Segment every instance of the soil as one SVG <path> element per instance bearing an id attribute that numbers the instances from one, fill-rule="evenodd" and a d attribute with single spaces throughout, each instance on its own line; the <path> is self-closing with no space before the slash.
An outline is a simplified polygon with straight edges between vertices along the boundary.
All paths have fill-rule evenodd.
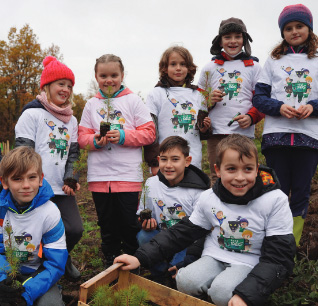
<path id="1" fill-rule="evenodd" d="M 311 189 L 310 204 L 307 217 L 305 223 L 303 233 L 297 253 L 299 257 L 306 256 L 313 261 L 318 259 L 318 175 L 313 179 Z M 59 285 L 63 288 L 62 294 L 66 306 L 77 306 L 80 285 L 101 272 L 101 270 L 97 270 L 87 262 L 81 263 L 81 264 L 73 260 L 73 262 L 81 272 L 82 276 L 81 280 L 75 283 L 68 282 L 64 277 L 59 281 Z M 88 221 L 97 221 L 97 217 L 94 204 L 90 194 L 87 190 L 87 188 L 84 183 L 83 178 L 80 178 L 81 189 L 76 196 L 78 205 L 83 207 L 88 217 Z M 79 242 L 90 247 L 100 246 L 100 239 L 92 236 Z M 170 277 L 164 284 L 175 289 L 175 282 Z M 145 277 L 149 278 L 150 274 L 148 270 L 141 269 L 141 275 Z M 98 257 L 103 258 L 102 252 L 99 249 Z M 82 257 L 86 257 L 84 253 Z"/>

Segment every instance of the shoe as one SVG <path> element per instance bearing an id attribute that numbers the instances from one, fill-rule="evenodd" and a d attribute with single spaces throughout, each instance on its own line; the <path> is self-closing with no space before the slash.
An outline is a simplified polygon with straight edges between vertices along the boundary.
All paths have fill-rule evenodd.
<path id="1" fill-rule="evenodd" d="M 72 264 L 71 258 L 69 255 L 68 257 L 65 268 L 65 276 L 69 281 L 76 282 L 81 279 L 81 274 L 76 267 Z"/>

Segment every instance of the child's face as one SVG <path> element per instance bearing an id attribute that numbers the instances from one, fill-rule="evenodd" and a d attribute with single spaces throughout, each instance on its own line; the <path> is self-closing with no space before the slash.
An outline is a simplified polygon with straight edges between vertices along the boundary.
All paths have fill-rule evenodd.
<path id="1" fill-rule="evenodd" d="M 176 85 L 183 85 L 188 72 L 188 69 L 185 61 L 183 57 L 176 52 L 172 52 L 169 57 L 167 72 L 169 78 L 170 78 L 178 84 Z"/>
<path id="2" fill-rule="evenodd" d="M 185 168 L 189 166 L 191 162 L 192 158 L 191 156 L 185 157 L 179 148 L 173 148 L 165 152 L 160 152 L 160 156 L 158 156 L 159 166 L 160 171 L 168 181 L 171 187 L 177 184 L 183 179 L 184 175 Z"/>
<path id="3" fill-rule="evenodd" d="M 97 71 L 95 75 L 95 77 L 100 89 L 106 94 L 110 94 L 111 95 L 118 91 L 119 90 L 124 77 L 124 73 L 122 72 L 120 68 L 120 64 L 117 62 L 110 62 L 106 63 L 99 63 L 97 67 Z"/>
<path id="4" fill-rule="evenodd" d="M 293 21 L 286 24 L 283 31 L 284 38 L 289 45 L 294 46 L 298 46 L 304 43 L 307 39 L 309 35 L 309 29 L 306 25 L 301 22 L 297 21 Z"/>
<path id="5" fill-rule="evenodd" d="M 232 32 L 233 33 L 229 33 L 222 36 L 220 45 L 231 58 L 233 58 L 242 50 L 243 44 L 243 37 L 242 33 L 238 33 Z"/>
<path id="6" fill-rule="evenodd" d="M 42 186 L 43 178 L 43 173 L 40 177 L 35 167 L 31 167 L 26 173 L 19 176 L 15 176 L 15 174 L 11 174 L 8 178 L 6 184 L 3 180 L 2 184 L 4 189 L 9 189 L 13 197 L 17 203 L 21 206 L 23 206 L 32 201 L 37 194 L 40 186 Z"/>
<path id="7" fill-rule="evenodd" d="M 231 149 L 227 149 L 224 153 L 223 158 L 219 169 L 215 164 L 216 175 L 220 178 L 223 185 L 229 192 L 236 196 L 244 196 L 255 184 L 256 179 L 257 175 L 258 167 L 256 163 L 256 159 L 254 156 L 250 158 L 243 155 L 242 160 L 240 160 L 239 152 L 235 150 Z"/>
<path id="8" fill-rule="evenodd" d="M 70 96 L 72 92 L 72 83 L 70 80 L 66 79 L 61 79 L 51 83 L 49 87 L 49 91 L 51 99 L 51 102 L 58 106 L 61 106 L 66 103 Z"/>

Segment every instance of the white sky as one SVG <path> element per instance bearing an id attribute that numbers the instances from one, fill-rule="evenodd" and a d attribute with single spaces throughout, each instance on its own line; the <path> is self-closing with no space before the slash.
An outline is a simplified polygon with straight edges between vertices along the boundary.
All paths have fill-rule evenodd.
<path id="1" fill-rule="evenodd" d="M 46 48 L 53 43 L 59 46 L 64 58 L 64 63 L 72 69 L 75 75 L 76 81 L 74 92 L 87 94 L 90 82 L 94 77 L 94 67 L 96 58 L 107 53 L 112 53 L 121 57 L 125 68 L 125 84 L 134 92 L 140 92 L 143 97 L 152 89 L 158 80 L 158 66 L 160 57 L 164 50 L 174 44 L 179 44 L 189 49 L 198 68 L 194 83 L 197 83 L 201 68 L 211 59 L 210 48 L 212 40 L 217 34 L 221 20 L 231 17 L 241 18 L 246 25 L 249 33 L 253 39 L 252 48 L 252 55 L 257 56 L 262 66 L 270 51 L 280 40 L 280 32 L 278 26 L 278 17 L 283 8 L 287 5 L 301 3 L 307 6 L 314 15 L 314 32 L 317 33 L 317 22 L 318 0 L 303 1 L 299 0 L 229 0 L 225 1 L 203 0 L 103 0 L 56 0 L 52 1 L 42 0 L 0 0 L 1 7 L 0 32 L 0 40 L 6 40 L 10 27 L 15 26 L 19 29 L 28 23 L 37 36 L 42 48 Z"/>

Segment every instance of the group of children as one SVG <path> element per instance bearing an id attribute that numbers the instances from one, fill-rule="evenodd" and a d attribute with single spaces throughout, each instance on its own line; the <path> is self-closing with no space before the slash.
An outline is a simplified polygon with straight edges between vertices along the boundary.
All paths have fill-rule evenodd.
<path id="1" fill-rule="evenodd" d="M 202 70 L 197 88 L 192 84 L 197 68 L 189 51 L 181 46 L 171 47 L 164 52 L 159 64 L 159 82 L 147 97 L 146 104 L 135 94 L 122 84 L 124 77 L 124 67 L 120 58 L 111 54 L 103 55 L 95 61 L 95 77 L 99 87 L 97 94 L 86 103 L 79 126 L 72 112 L 72 91 L 75 81 L 74 75 L 70 69 L 50 55 L 43 62 L 44 68 L 41 78 L 41 94 L 25 106 L 15 129 L 17 148 L 5 155 L 0 165 L 0 178 L 4 189 L 0 195 L 1 247 L 0 303 L 15 303 L 17 298 L 23 297 L 22 305 L 64 305 L 56 282 L 63 274 L 71 280 L 78 280 L 81 274 L 72 263 L 69 253 L 81 238 L 83 227 L 74 194 L 80 189 L 75 163 L 79 155 L 79 148 L 89 150 L 87 180 L 94 200 L 101 232 L 102 250 L 108 266 L 115 262 L 126 263 L 121 269 L 136 269 L 140 265 L 150 268 L 153 276 L 163 275 L 168 269 L 176 280 L 178 290 L 196 296 L 207 295 L 217 306 L 264 305 L 268 297 L 292 272 L 296 247 L 299 242 L 309 202 L 310 183 L 318 162 L 318 130 L 315 126 L 318 109 L 318 88 L 314 77 L 318 40 L 313 31 L 312 13 L 303 4 L 286 6 L 278 18 L 283 42 L 274 49 L 262 70 L 256 58 L 251 56 L 251 38 L 242 20 L 233 17 L 221 22 L 218 35 L 213 40 L 211 49 L 212 59 Z M 21 259 L 20 275 L 24 277 L 22 293 L 12 288 L 7 273 L 9 269 L 4 252 L 12 246 Z M 253 142 L 255 124 L 265 117 L 262 147 L 269 168 L 259 165 L 257 150 Z M 210 179 L 200 170 L 202 156 L 201 139 L 207 139 L 209 160 L 213 185 L 211 189 Z M 142 147 L 153 176 L 148 179 L 138 204 L 142 178 Z M 152 210 L 152 217 L 138 223 L 136 219 L 144 206 Z M 199 112 L 209 113 L 199 124 Z M 102 133 L 102 126 L 109 129 Z"/>

